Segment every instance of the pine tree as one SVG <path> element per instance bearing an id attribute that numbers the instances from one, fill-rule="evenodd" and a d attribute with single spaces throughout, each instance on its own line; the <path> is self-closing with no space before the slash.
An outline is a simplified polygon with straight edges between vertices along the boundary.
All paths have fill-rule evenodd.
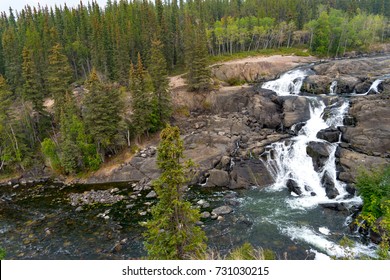
<path id="1" fill-rule="evenodd" d="M 205 233 L 195 224 L 200 218 L 199 210 L 192 208 L 190 203 L 184 200 L 184 188 L 187 181 L 186 176 L 186 168 L 180 161 L 183 157 L 183 142 L 180 138 L 180 132 L 178 128 L 169 126 L 160 133 L 161 141 L 158 148 L 157 163 L 162 173 L 160 177 L 154 183 L 154 188 L 158 196 L 159 201 L 152 209 L 152 219 L 146 223 L 147 231 L 145 235 L 146 240 L 145 245 L 150 259 L 185 259 L 191 257 L 198 257 L 205 251 L 206 247 L 205 241 L 206 239 Z"/>
<path id="2" fill-rule="evenodd" d="M 52 95 L 54 99 L 54 103 L 55 115 L 57 122 L 60 118 L 61 108 L 63 107 L 65 100 L 65 94 L 69 87 L 72 77 L 72 71 L 69 65 L 67 57 L 63 53 L 61 45 L 57 43 L 50 51 L 49 59 L 48 78 L 47 77 L 48 83 L 49 91 Z"/>
<path id="3" fill-rule="evenodd" d="M 153 102 L 153 108 L 155 112 L 153 112 L 158 118 L 158 127 L 160 127 L 169 119 L 171 112 L 171 101 L 169 87 L 169 83 L 167 71 L 167 64 L 164 56 L 162 51 L 163 47 L 162 43 L 158 40 L 154 40 L 152 43 L 150 64 L 149 71 L 153 84 L 154 91 Z"/>

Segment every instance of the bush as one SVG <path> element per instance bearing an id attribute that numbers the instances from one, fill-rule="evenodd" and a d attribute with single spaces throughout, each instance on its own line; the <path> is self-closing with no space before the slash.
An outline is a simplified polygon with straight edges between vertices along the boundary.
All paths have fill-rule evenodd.
<path id="1" fill-rule="evenodd" d="M 381 238 L 380 249 L 379 247 L 378 255 L 380 259 L 389 259 L 390 257 L 389 251 L 390 231 L 390 165 L 385 168 L 369 172 L 367 171 L 361 171 L 357 179 L 356 187 L 363 200 L 363 208 L 358 218 L 366 222 L 365 227 L 379 234 Z"/>
<path id="2" fill-rule="evenodd" d="M 0 260 L 4 260 L 6 255 L 6 253 L 4 249 L 0 247 Z"/>

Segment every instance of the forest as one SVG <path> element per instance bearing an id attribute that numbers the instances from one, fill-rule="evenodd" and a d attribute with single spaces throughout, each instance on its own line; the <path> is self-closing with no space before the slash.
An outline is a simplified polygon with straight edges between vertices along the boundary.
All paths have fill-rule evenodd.
<path id="1" fill-rule="evenodd" d="M 95 170 L 110 157 L 126 149 L 146 135 L 161 130 L 169 120 L 172 112 L 168 82 L 168 74 L 186 71 L 189 90 L 206 92 L 212 88 L 208 66 L 210 57 L 260 50 L 297 47 L 319 56 L 333 57 L 342 56 L 352 50 L 365 51 L 376 44 L 388 41 L 390 36 L 390 2 L 383 0 L 245 0 L 178 0 L 166 1 L 128 0 L 114 1 L 109 0 L 104 8 L 93 2 L 81 2 L 77 7 L 71 8 L 66 6 L 42 7 L 27 6 L 21 11 L 15 12 L 11 9 L 1 13 L 0 26 L 0 175 L 26 171 L 38 162 L 45 163 L 58 173 L 73 174 Z"/>

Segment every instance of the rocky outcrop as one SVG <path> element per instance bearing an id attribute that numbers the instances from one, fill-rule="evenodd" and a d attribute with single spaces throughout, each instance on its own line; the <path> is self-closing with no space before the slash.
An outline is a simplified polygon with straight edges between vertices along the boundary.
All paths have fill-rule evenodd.
<path id="1" fill-rule="evenodd" d="M 235 163 L 233 169 L 231 173 L 231 181 L 230 188 L 232 189 L 243 188 L 247 188 L 252 186 L 263 187 L 269 186 L 271 184 L 275 182 L 272 177 L 264 165 L 262 161 L 252 159 L 254 160 L 248 160 Z"/>
<path id="2" fill-rule="evenodd" d="M 369 88 L 376 79 L 383 79 L 383 82 L 379 86 L 379 92 L 386 91 L 390 88 L 390 79 L 387 77 L 390 72 L 390 60 L 389 56 L 382 56 L 384 57 L 351 59 L 341 60 L 336 60 L 325 63 L 323 63 L 313 66 L 312 69 L 316 74 L 308 77 L 305 79 L 303 87 L 306 92 L 317 94 L 329 94 L 332 82 L 336 82 L 337 84 L 334 88 L 334 94 L 356 93 L 360 94 L 368 92 Z"/>
<path id="3" fill-rule="evenodd" d="M 318 173 L 325 165 L 329 158 L 331 151 L 331 149 L 329 143 L 323 142 L 316 142 L 312 141 L 308 143 L 306 150 L 307 154 L 312 158 L 314 169 Z"/>
<path id="4" fill-rule="evenodd" d="M 331 199 L 332 199 L 336 198 L 339 194 L 339 192 L 335 186 L 334 181 L 331 177 L 327 171 L 326 171 L 321 180 L 321 183 L 324 188 L 325 188 L 326 196 Z"/>
<path id="5" fill-rule="evenodd" d="M 310 57 L 284 56 L 277 55 L 270 57 L 257 57 L 243 59 L 215 65 L 211 67 L 212 76 L 217 79 L 226 83 L 231 84 L 246 82 L 248 83 L 257 82 L 274 79 L 279 74 L 296 67 L 313 61 L 316 58 Z"/>
<path id="6" fill-rule="evenodd" d="M 324 129 L 319 131 L 316 136 L 317 138 L 325 140 L 331 143 L 336 143 L 339 141 L 341 134 L 340 130 L 336 129 L 338 128 L 331 127 L 330 128 Z"/>
<path id="7" fill-rule="evenodd" d="M 283 125 L 286 129 L 292 127 L 295 123 L 305 122 L 310 119 L 310 106 L 307 98 L 299 96 L 290 96 L 286 97 L 280 97 L 283 101 Z"/>
<path id="8" fill-rule="evenodd" d="M 374 169 L 382 167 L 390 163 L 390 160 L 385 158 L 366 155 L 355 151 L 344 148 L 340 148 L 338 152 L 339 160 L 339 172 L 338 178 L 343 181 L 355 183 L 360 170 Z"/>
<path id="9" fill-rule="evenodd" d="M 355 126 L 348 126 L 343 129 L 343 141 L 349 143 L 351 149 L 368 155 L 389 158 L 390 154 L 390 95 L 382 94 L 371 96 L 359 97 L 352 100 L 352 104 L 349 113 L 355 120 Z"/>
<path id="10" fill-rule="evenodd" d="M 229 186 L 230 181 L 228 171 L 213 169 L 208 171 L 208 177 L 207 182 L 205 186 L 208 187 L 225 187 Z"/>

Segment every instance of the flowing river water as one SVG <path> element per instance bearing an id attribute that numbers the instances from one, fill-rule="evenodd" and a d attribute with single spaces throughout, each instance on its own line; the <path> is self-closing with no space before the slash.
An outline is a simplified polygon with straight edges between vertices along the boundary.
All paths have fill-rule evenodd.
<path id="1" fill-rule="evenodd" d="M 234 213 L 226 216 L 222 221 L 203 219 L 203 225 L 208 237 L 209 248 L 215 248 L 223 254 L 247 240 L 255 246 L 272 249 L 279 259 L 318 259 L 334 257 L 343 257 L 347 254 L 355 256 L 375 256 L 376 246 L 367 242 L 356 232 L 351 232 L 348 225 L 351 221 L 351 211 L 336 211 L 320 206 L 327 203 L 341 203 L 347 209 L 354 209 L 363 203 L 359 197 L 349 194 L 346 189 L 346 184 L 336 179 L 335 153 L 338 143 L 330 143 L 317 138 L 317 132 L 324 128 L 341 126 L 349 106 L 348 99 L 327 106 L 320 97 L 307 97 L 310 104 L 310 119 L 299 129 L 296 137 L 269 145 L 261 158 L 276 181 L 273 185 L 261 190 L 255 188 L 233 192 L 228 190 L 212 191 L 199 187 L 193 187 L 189 193 L 188 199 L 196 205 L 199 200 L 205 200 L 209 203 L 203 210 L 210 210 L 226 203 L 234 206 Z M 15 259 L 122 259 L 141 258 L 145 256 L 142 241 L 143 228 L 139 223 L 150 217 L 150 207 L 157 201 L 153 198 L 145 198 L 148 191 L 134 192 L 130 184 L 83 186 L 69 186 L 46 183 L 31 185 L 1 187 L 0 192 L 0 245 L 6 249 L 8 258 Z M 263 88 L 270 89 L 283 96 L 299 95 L 304 78 L 311 73 L 302 68 L 287 72 L 278 79 L 264 84 Z M 72 194 L 80 194 L 93 191 L 100 191 L 126 197 L 115 204 L 95 203 L 87 206 L 77 207 L 68 203 Z M 307 145 L 314 142 L 324 145 L 330 155 L 320 168 L 315 169 L 312 160 L 307 154 Z M 322 183 L 325 177 L 338 190 L 330 199 Z M 344 235 L 355 241 L 355 246 L 347 251 L 339 243 Z M 381 80 L 376 80 L 369 91 L 377 92 Z M 286 187 L 291 182 L 299 189 L 299 194 Z M 337 83 L 332 83 L 328 94 L 334 94 Z M 328 117 L 324 118 L 325 109 Z"/>

